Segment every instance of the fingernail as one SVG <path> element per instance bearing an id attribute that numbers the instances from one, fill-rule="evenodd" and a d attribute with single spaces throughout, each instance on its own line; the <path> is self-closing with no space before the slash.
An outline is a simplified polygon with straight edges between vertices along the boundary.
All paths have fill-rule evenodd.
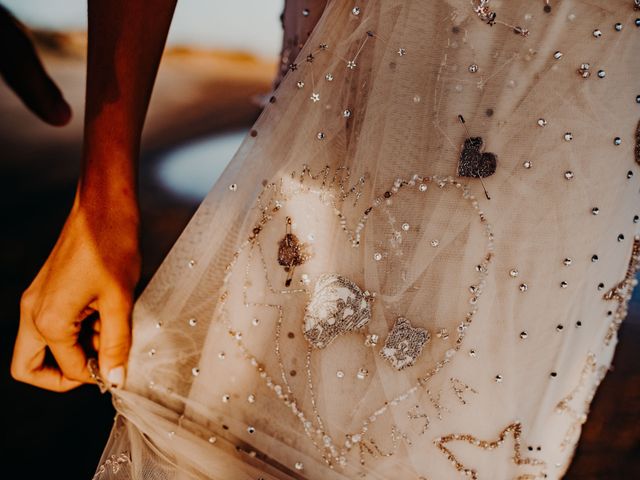
<path id="1" fill-rule="evenodd" d="M 107 377 L 108 382 L 114 387 L 119 387 L 123 385 L 125 372 L 123 366 L 119 366 L 110 370 Z"/>

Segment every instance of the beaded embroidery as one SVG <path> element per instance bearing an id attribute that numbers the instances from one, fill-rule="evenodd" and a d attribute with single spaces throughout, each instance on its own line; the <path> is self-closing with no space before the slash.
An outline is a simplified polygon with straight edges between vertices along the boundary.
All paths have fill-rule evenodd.
<path id="1" fill-rule="evenodd" d="M 400 370 L 414 365 L 417 359 L 420 355 L 426 343 L 430 340 L 430 336 L 429 332 L 421 328 L 414 328 L 407 319 L 403 317 L 399 317 L 396 321 L 390 333 L 385 342 L 384 346 L 380 352 L 381 356 L 387 359 L 395 369 Z"/>

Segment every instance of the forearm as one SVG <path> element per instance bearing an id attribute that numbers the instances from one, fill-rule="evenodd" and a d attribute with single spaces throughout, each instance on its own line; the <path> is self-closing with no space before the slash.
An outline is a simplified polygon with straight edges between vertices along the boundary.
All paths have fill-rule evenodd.
<path id="1" fill-rule="evenodd" d="M 176 0 L 114 0 L 108 1 L 88 0 L 89 30 L 85 122 L 82 170 L 78 187 L 77 202 L 91 209 L 115 207 L 133 212 L 136 208 L 137 165 L 141 133 L 155 78 L 175 6 Z"/>

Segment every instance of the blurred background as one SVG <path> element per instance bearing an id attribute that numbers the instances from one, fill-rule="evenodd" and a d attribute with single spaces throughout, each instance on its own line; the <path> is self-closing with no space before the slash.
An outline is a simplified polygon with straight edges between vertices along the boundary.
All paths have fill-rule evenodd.
<path id="1" fill-rule="evenodd" d="M 51 393 L 12 381 L 8 370 L 19 317 L 19 299 L 51 250 L 72 203 L 80 160 L 85 79 L 86 31 L 86 0 L 0 0 L 0 2 L 29 27 L 30 35 L 49 74 L 60 87 L 74 112 L 73 120 L 63 128 L 49 127 L 28 111 L 4 83 L 0 83 L 0 285 L 1 396 L 4 406 L 1 451 L 3 478 L 44 478 L 91 479 L 110 430 L 113 413 L 108 396 L 101 396 L 95 386 L 85 386 L 67 394 Z M 235 0 L 231 2 L 208 0 L 181 0 L 177 8 L 151 102 L 143 137 L 140 183 L 142 218 L 143 273 L 140 289 L 144 287 L 199 204 L 227 164 L 260 111 L 260 97 L 269 93 L 277 69 L 282 33 L 279 18 L 285 0 Z M 623 326 L 613 368 L 598 390 L 573 464 L 566 479 L 640 479 L 640 366 L 637 353 L 640 349 L 640 288 L 631 301 L 630 314 Z"/>

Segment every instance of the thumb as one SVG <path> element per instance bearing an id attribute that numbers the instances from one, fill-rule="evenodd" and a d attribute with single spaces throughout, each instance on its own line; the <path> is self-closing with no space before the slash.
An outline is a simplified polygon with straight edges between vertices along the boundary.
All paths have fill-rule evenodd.
<path id="1" fill-rule="evenodd" d="M 112 387 L 122 387 L 125 381 L 126 367 L 131 341 L 130 316 L 132 305 L 130 299 L 109 299 L 100 307 L 101 325 L 98 358 L 101 374 Z"/>

